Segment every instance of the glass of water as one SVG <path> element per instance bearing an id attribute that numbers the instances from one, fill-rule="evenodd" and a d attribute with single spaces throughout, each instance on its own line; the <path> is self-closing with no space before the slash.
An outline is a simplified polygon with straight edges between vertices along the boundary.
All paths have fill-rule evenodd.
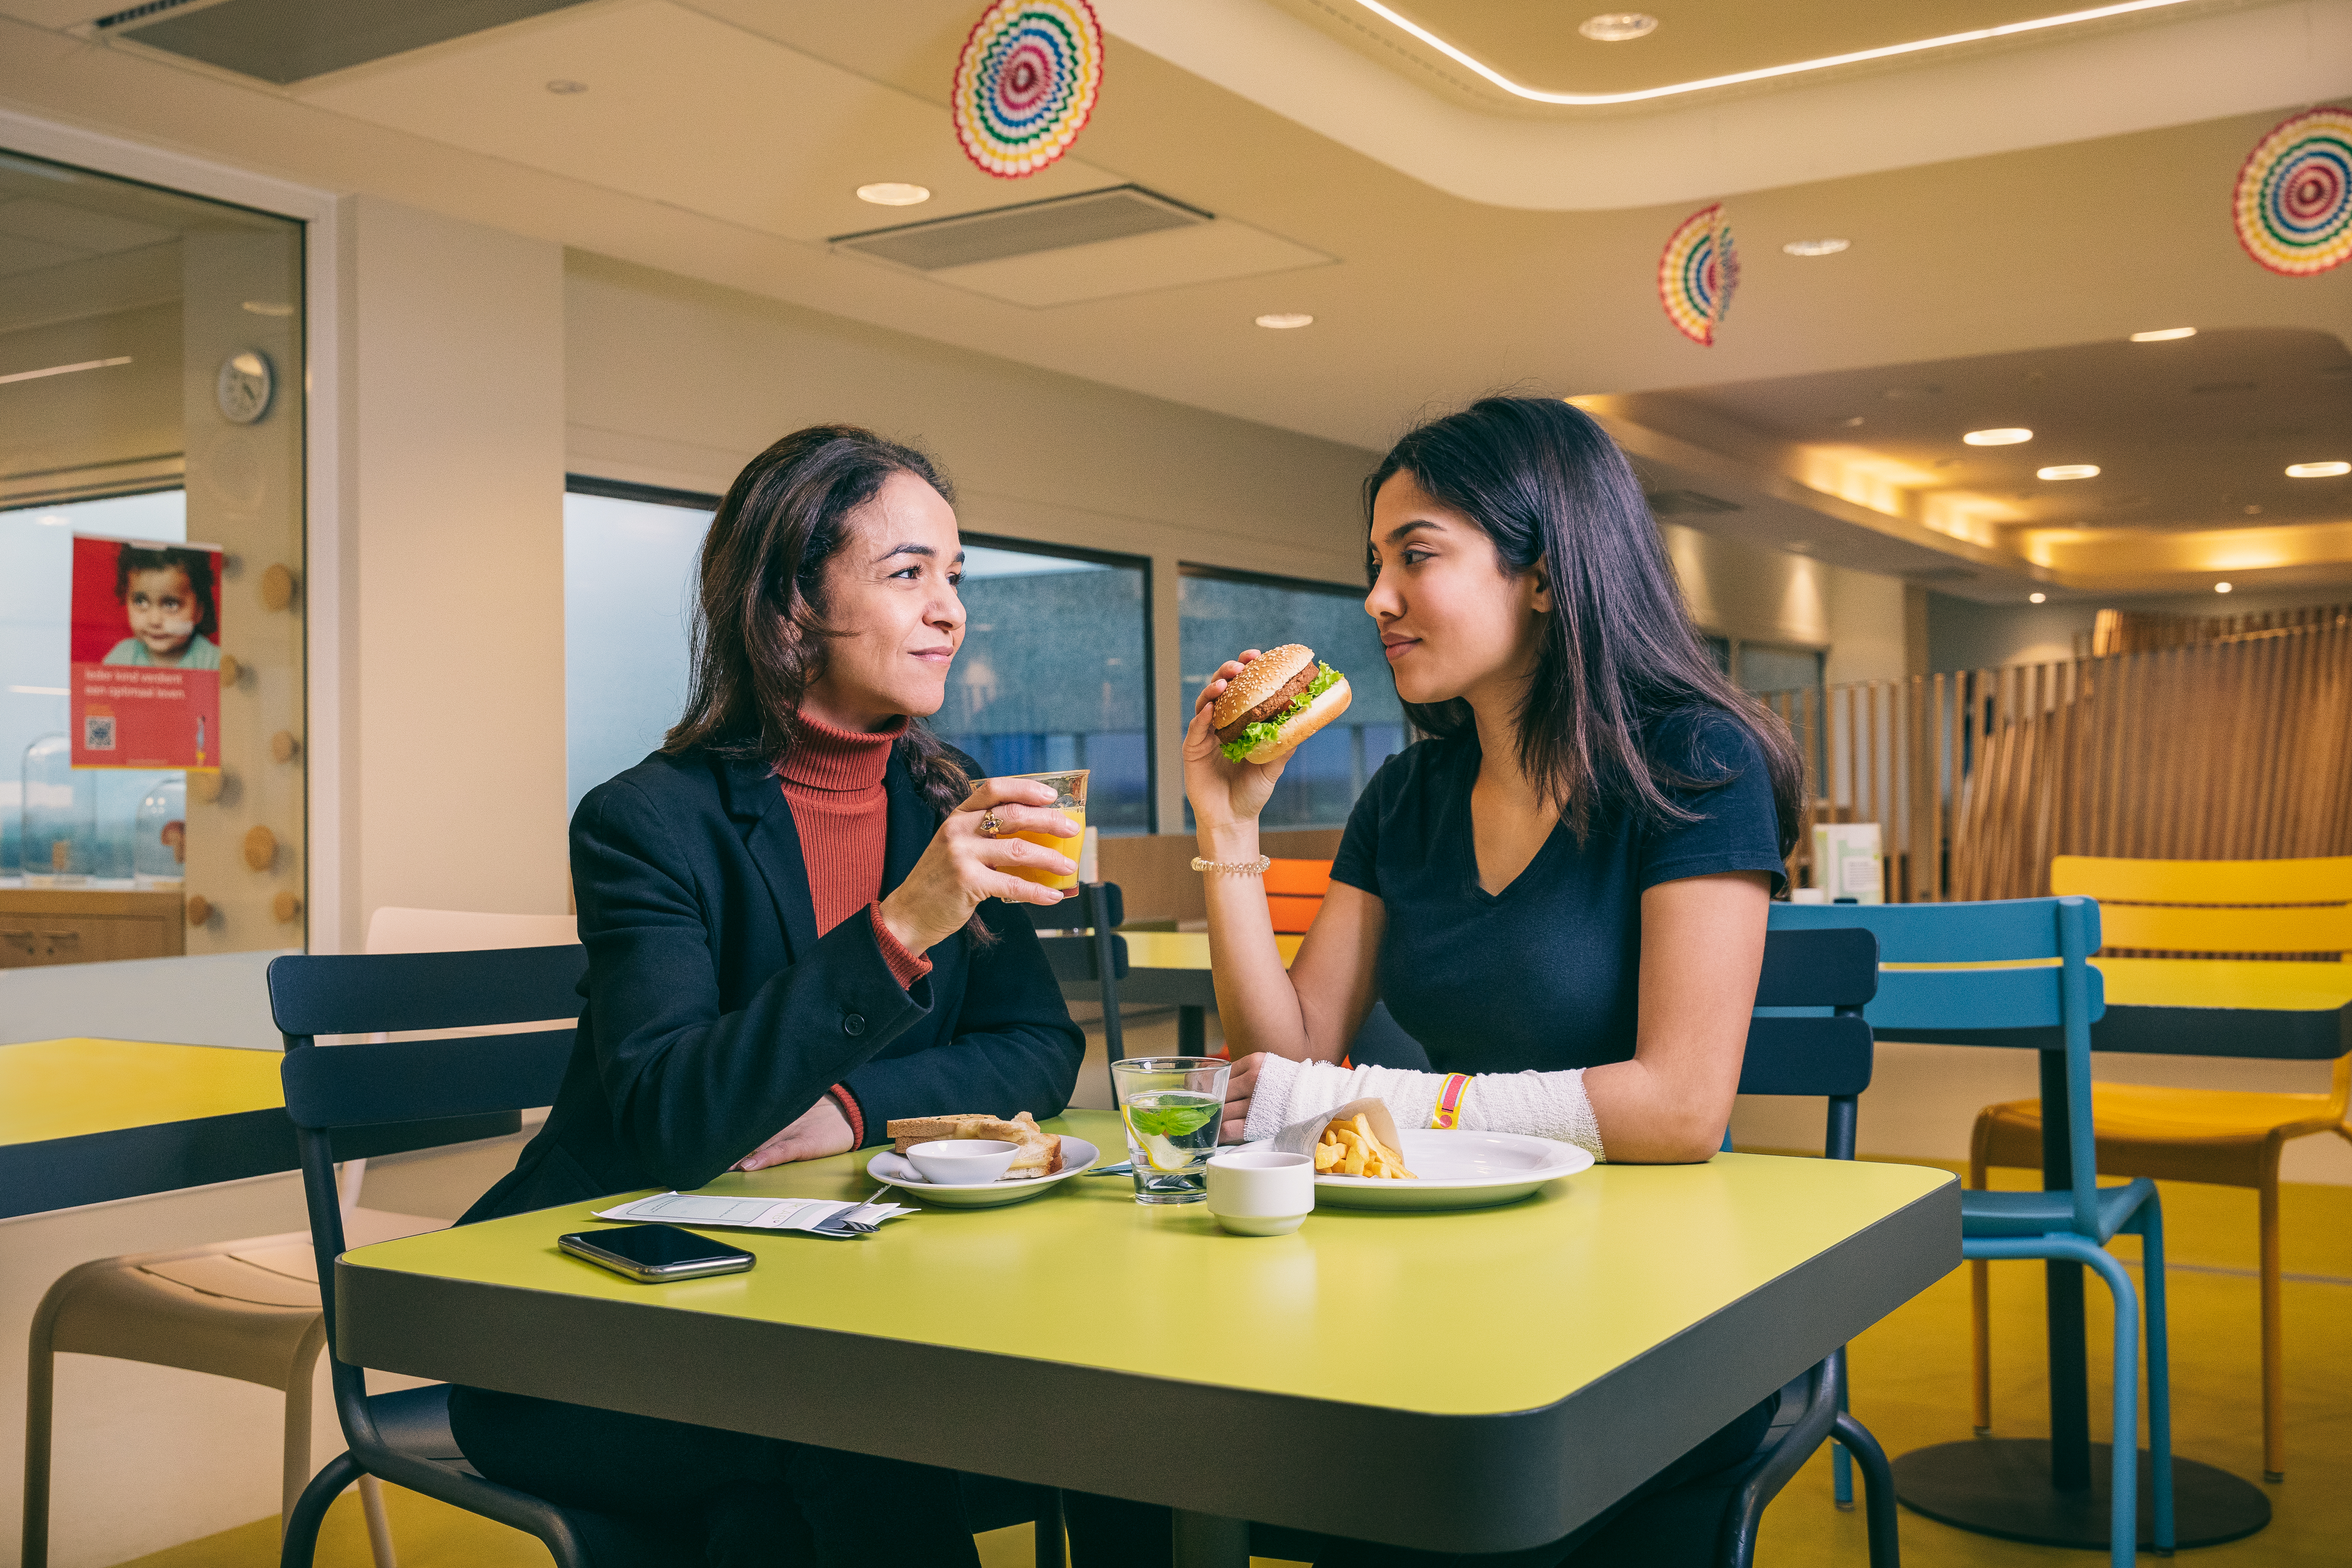
<path id="1" fill-rule="evenodd" d="M 1231 1063 L 1219 1058 L 1157 1057 L 1125 1059 L 1112 1064 L 1113 1079 L 1132 1164 L 1137 1201 L 1147 1204 L 1190 1203 L 1205 1197 L 1206 1163 L 1216 1148 Z"/>

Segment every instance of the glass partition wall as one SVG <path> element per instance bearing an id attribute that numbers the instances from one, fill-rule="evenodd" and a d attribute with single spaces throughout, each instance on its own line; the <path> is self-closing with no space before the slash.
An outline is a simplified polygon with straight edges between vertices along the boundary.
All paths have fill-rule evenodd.
<path id="1" fill-rule="evenodd" d="M 302 229 L 297 222 L 0 151 L 0 966 L 303 946 L 305 875 Z"/>

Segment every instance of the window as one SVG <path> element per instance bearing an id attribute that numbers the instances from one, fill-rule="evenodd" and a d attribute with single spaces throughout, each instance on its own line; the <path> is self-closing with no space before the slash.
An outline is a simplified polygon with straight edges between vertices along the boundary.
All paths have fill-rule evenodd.
<path id="1" fill-rule="evenodd" d="M 1108 835 L 1151 831 L 1147 568 L 1120 557 L 1085 558 L 968 534 L 962 591 L 968 630 L 932 729 L 992 774 L 1089 768 L 1088 822 Z M 567 777 L 570 804 L 656 749 L 685 707 L 698 555 L 716 507 L 711 498 L 573 477 L 565 498 Z"/>
<path id="2" fill-rule="evenodd" d="M 688 682 L 698 554 L 716 507 L 708 498 L 573 479 L 564 500 L 565 675 L 568 812 L 590 790 L 642 760 L 657 747 L 683 710 Z"/>
<path id="3" fill-rule="evenodd" d="M 950 673 L 946 702 L 932 727 L 992 775 L 1089 768 L 1087 822 L 1108 835 L 1145 834 L 1153 828 L 1148 564 L 1129 557 L 1076 555 L 1010 541 L 965 534 L 966 559 L 961 595 L 968 616 L 966 637 Z"/>
<path id="4" fill-rule="evenodd" d="M 1180 638 L 1184 708 L 1187 716 L 1212 671 L 1244 648 L 1299 642 L 1349 678 L 1352 696 L 1348 711 L 1293 753 L 1260 820 L 1267 827 L 1340 826 L 1374 771 L 1408 742 L 1404 714 L 1389 674 L 1376 624 L 1364 609 L 1362 590 L 1319 584 L 1225 574 L 1187 565 L 1180 592 Z"/>
<path id="5" fill-rule="evenodd" d="M 1737 683 L 1745 690 L 1761 693 L 1815 688 L 1822 684 L 1824 655 L 1818 649 L 1742 641 L 1738 644 Z"/>

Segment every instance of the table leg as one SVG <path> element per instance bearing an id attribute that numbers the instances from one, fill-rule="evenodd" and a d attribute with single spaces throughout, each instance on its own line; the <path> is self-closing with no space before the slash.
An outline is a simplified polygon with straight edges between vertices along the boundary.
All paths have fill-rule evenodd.
<path id="1" fill-rule="evenodd" d="M 1173 1568 L 1248 1568 L 1249 1558 L 1247 1521 L 1180 1510 L 1173 1511 Z"/>
<path id="2" fill-rule="evenodd" d="M 2087 1493 L 2091 1485 L 2091 1469 L 2083 1265 L 2053 1260 L 2045 1264 L 2047 1350 L 2051 1431 L 2051 1485 L 2060 1492 Z M 2043 1190 L 2061 1193 L 2072 1189 L 2071 1152 L 2067 1134 L 2070 1103 L 2064 1052 L 2052 1049 L 2039 1053 L 2042 1101 Z"/>
<path id="3" fill-rule="evenodd" d="M 1178 1008 L 1178 1054 L 1196 1057 L 1205 1054 L 1205 1007 L 1193 1005 L 1182 1005 Z"/>

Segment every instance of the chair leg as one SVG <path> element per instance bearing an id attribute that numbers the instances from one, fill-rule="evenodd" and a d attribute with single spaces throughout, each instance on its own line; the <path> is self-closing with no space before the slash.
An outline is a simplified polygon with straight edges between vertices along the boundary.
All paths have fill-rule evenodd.
<path id="1" fill-rule="evenodd" d="M 45 1299 L 31 1328 L 27 1373 L 24 1489 L 21 1521 L 21 1563 L 24 1568 L 47 1568 L 51 1479 L 54 1371 L 53 1332 L 55 1311 L 51 1300 Z"/>
<path id="2" fill-rule="evenodd" d="M 297 1355 L 286 1386 L 281 1458 L 281 1532 L 286 1527 L 311 1475 L 310 1452 L 312 1389 L 312 1372 L 315 1365 L 315 1352 L 310 1356 Z"/>
<path id="3" fill-rule="evenodd" d="M 331 1503 L 363 1473 L 348 1450 L 338 1454 L 311 1479 L 285 1519 L 281 1542 L 280 1568 L 312 1568 L 320 1527 Z"/>
<path id="4" fill-rule="evenodd" d="M 2176 1545 L 2170 1417 L 2168 1312 L 2163 1233 L 2160 1208 L 2153 1199 L 2141 1211 L 2138 1228 L 2143 1238 L 2143 1281 L 2151 1466 L 2154 1550 L 2161 1555 L 2171 1556 Z"/>
<path id="5" fill-rule="evenodd" d="M 1034 1522 L 1034 1568 L 1067 1568 L 1068 1560 L 1062 1494 L 1057 1489 L 1047 1492 L 1048 1501 L 1040 1511 Z"/>
<path id="6" fill-rule="evenodd" d="M 1871 1568 L 1900 1568 L 1898 1511 L 1889 1462 L 1875 1437 L 1849 1414 L 1840 1411 L 1835 1430 L 1839 1451 L 1853 1454 L 1864 1473 L 1865 1488 L 1864 1500 Z"/>
<path id="7" fill-rule="evenodd" d="M 1970 1262 L 1970 1291 L 1972 1379 L 1972 1424 L 1975 1436 L 1989 1436 L 1991 1426 L 1990 1356 L 1990 1275 L 1988 1263 L 1980 1259 Z M 1970 1190 L 1985 1190 L 1989 1180 L 1989 1153 L 1992 1121 L 1990 1115 L 1980 1112 L 1974 1128 L 1968 1185 Z"/>
<path id="8" fill-rule="evenodd" d="M 397 1559 L 381 1481 L 373 1475 L 362 1475 L 358 1485 L 368 1531 L 372 1556 L 375 1568 L 397 1568 Z"/>
<path id="9" fill-rule="evenodd" d="M 2097 1269 L 2111 1291 L 2115 1313 L 2110 1544 L 2111 1568 L 2133 1568 L 2136 1563 L 2139 1353 L 2139 1294 L 2119 1261 L 2107 1249 L 2084 1243 L 2074 1256 Z"/>
<path id="10" fill-rule="evenodd" d="M 2282 1257 L 2277 1149 L 2271 1149 L 2259 1188 L 2259 1258 L 2264 1480 L 2273 1483 L 2283 1481 L 2284 1463 L 2284 1413 Z"/>
<path id="11" fill-rule="evenodd" d="M 1833 1442 L 1832 1447 L 1833 1505 L 1842 1511 L 1851 1511 L 1853 1505 L 1853 1459 L 1843 1445 Z M 1843 1418 L 1849 1409 L 1847 1380 L 1847 1355 L 1845 1347 L 1841 1347 L 1828 1358 L 1832 1363 L 1839 1413 Z"/>

